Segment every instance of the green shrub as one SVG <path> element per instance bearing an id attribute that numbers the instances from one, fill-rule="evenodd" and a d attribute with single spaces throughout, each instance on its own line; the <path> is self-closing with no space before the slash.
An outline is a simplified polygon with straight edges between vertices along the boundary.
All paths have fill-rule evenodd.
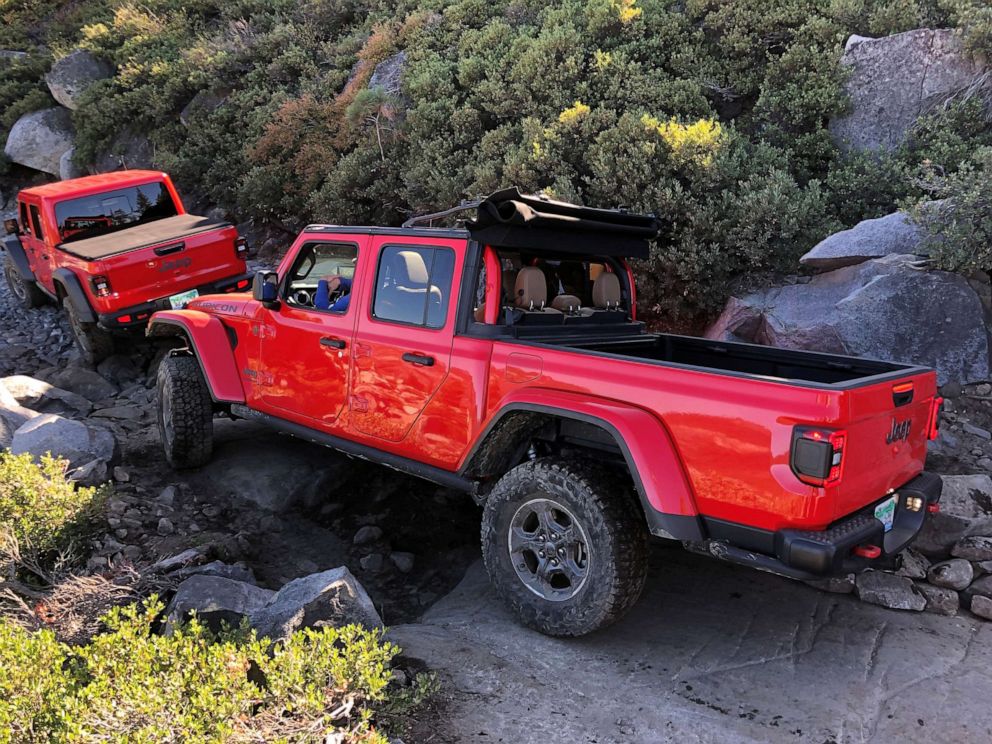
<path id="1" fill-rule="evenodd" d="M 387 691 L 391 661 L 400 649 L 381 639 L 379 632 L 356 627 L 307 629 L 278 644 L 242 631 L 214 635 L 195 619 L 164 636 L 155 632 L 163 605 L 153 598 L 141 605 L 114 609 L 103 619 L 107 629 L 84 646 L 73 648 L 58 642 L 48 630 L 31 633 L 0 619 L 0 744 L 42 742 L 116 742 L 134 744 L 169 742 L 323 742 L 328 732 L 344 732 L 348 741 L 384 744 L 387 740 L 374 729 L 373 716 L 378 709 L 393 712 L 397 703 L 408 706 L 421 702 L 418 693 L 432 689 L 432 681 L 425 676 L 404 694 Z"/>
<path id="2" fill-rule="evenodd" d="M 986 147 L 979 150 L 955 172 L 947 173 L 931 164 L 924 166 L 921 183 L 929 198 L 917 202 L 913 210 L 914 219 L 924 228 L 926 235 L 923 245 L 938 268 L 965 273 L 977 270 L 992 272 L 992 147 Z"/>
<path id="3" fill-rule="evenodd" d="M 44 562 L 56 554 L 67 549 L 87 535 L 107 496 L 104 488 L 78 487 L 66 478 L 68 462 L 45 455 L 36 463 L 30 454 L 14 455 L 0 451 L 0 532 L 4 536 L 3 546 L 0 550 L 0 563 L 12 560 L 8 548 L 12 547 Z"/>

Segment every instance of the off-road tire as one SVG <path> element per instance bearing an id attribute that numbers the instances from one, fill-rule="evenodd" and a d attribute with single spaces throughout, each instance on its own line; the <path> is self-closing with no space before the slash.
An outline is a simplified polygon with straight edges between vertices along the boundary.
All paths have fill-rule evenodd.
<path id="1" fill-rule="evenodd" d="M 166 459 L 171 466 L 177 469 L 194 468 L 206 464 L 211 458 L 213 439 L 213 410 L 211 397 L 197 360 L 191 356 L 167 356 L 162 359 L 157 372 L 157 403 L 159 431 Z"/>
<path id="2" fill-rule="evenodd" d="M 13 297 L 21 306 L 30 309 L 40 306 L 46 302 L 47 298 L 34 281 L 24 279 L 12 261 L 8 257 L 4 262 L 4 273 L 6 281 Z"/>
<path id="3" fill-rule="evenodd" d="M 643 589 L 647 575 L 648 532 L 628 479 L 596 465 L 551 458 L 524 463 L 511 470 L 500 479 L 486 501 L 482 523 L 482 542 L 484 562 L 496 592 L 526 626 L 552 636 L 580 636 L 610 625 L 621 617 L 635 604 Z M 511 561 L 509 529 L 516 513 L 535 499 L 547 499 L 565 507 L 580 525 L 589 543 L 589 555 L 587 573 L 576 594 L 562 602 L 546 599 L 530 589 L 518 575 Z"/>
<path id="4" fill-rule="evenodd" d="M 115 350 L 114 338 L 110 333 L 102 329 L 95 323 L 85 322 L 80 319 L 70 299 L 66 296 L 62 302 L 77 349 L 83 362 L 91 366 L 95 366 L 113 354 Z"/>

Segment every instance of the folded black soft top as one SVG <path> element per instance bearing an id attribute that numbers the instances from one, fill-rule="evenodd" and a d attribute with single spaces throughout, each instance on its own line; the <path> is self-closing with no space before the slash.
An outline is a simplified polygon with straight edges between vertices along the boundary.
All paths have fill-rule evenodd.
<path id="1" fill-rule="evenodd" d="M 190 214 L 183 214 L 160 219 L 91 238 L 61 244 L 58 248 L 72 255 L 89 260 L 96 260 L 164 242 L 178 240 L 206 231 L 226 227 L 231 223 Z"/>
<path id="2" fill-rule="evenodd" d="M 493 193 L 478 204 L 476 218 L 467 222 L 466 226 L 474 240 L 496 247 L 517 248 L 568 254 L 572 253 L 647 259 L 649 253 L 649 242 L 658 237 L 661 225 L 655 216 L 633 214 L 618 210 L 592 208 L 554 200 L 538 195 L 523 195 L 514 187 Z"/>

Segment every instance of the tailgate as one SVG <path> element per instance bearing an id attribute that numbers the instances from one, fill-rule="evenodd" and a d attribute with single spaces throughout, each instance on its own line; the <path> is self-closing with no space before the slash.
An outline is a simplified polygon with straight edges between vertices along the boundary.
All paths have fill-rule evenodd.
<path id="1" fill-rule="evenodd" d="M 932 402 L 936 394 L 936 374 L 929 370 L 853 388 L 845 392 L 848 402 L 847 444 L 844 451 L 842 477 L 834 492 L 834 520 L 845 516 L 880 499 L 892 489 L 900 487 L 923 470 L 926 456 Z"/>
<path id="2" fill-rule="evenodd" d="M 224 279 L 246 271 L 245 262 L 236 254 L 235 245 L 237 230 L 232 225 L 172 239 L 104 259 L 101 263 L 116 296 L 115 306 L 128 307 L 163 298 L 206 284 Z"/>

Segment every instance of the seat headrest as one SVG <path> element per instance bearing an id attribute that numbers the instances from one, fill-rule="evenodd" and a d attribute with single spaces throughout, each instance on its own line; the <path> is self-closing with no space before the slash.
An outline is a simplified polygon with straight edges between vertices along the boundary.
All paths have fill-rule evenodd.
<path id="1" fill-rule="evenodd" d="M 542 309 L 547 301 L 547 286 L 545 276 L 542 270 L 536 267 L 524 267 L 517 274 L 515 282 L 514 303 L 517 307 L 525 309 Z"/>
<path id="2" fill-rule="evenodd" d="M 428 271 L 422 256 L 417 251 L 398 251 L 394 256 L 390 265 L 391 278 L 395 284 L 407 287 L 425 288 L 428 282 Z"/>
<path id="3" fill-rule="evenodd" d="M 604 271 L 595 280 L 592 291 L 594 307 L 602 309 L 615 308 L 619 307 L 621 299 L 621 288 L 618 276 L 614 273 Z"/>
<path id="4" fill-rule="evenodd" d="M 564 312 L 577 312 L 581 307 L 581 300 L 577 296 L 566 294 L 561 294 L 554 298 L 552 302 L 552 308 Z"/>

